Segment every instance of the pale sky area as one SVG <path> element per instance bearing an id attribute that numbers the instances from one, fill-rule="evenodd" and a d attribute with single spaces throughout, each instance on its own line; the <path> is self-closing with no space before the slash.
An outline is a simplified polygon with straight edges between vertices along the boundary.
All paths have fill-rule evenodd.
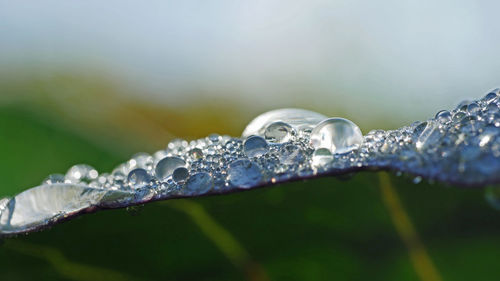
<path id="1" fill-rule="evenodd" d="M 266 108 L 305 105 L 309 108 L 334 108 L 359 118 L 392 117 L 404 120 L 423 119 L 431 116 L 440 109 L 454 107 L 462 99 L 480 97 L 490 89 L 500 87 L 500 1 L 431 0 L 409 1 L 360 1 L 356 0 L 320 1 L 315 0 L 251 1 L 120 1 L 84 0 L 44 1 L 0 0 L 0 73 L 6 75 L 20 69 L 30 69 L 39 75 L 46 75 L 66 69 L 81 71 L 99 71 L 133 89 L 145 99 L 173 104 L 195 102 L 198 96 L 223 100 L 227 97 L 247 103 L 249 108 Z"/>

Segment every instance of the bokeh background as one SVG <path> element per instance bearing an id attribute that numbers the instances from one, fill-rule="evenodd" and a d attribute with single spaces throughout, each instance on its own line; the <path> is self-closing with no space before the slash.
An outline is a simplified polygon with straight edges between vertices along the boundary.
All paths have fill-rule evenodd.
<path id="1" fill-rule="evenodd" d="M 394 128 L 433 116 L 439 109 L 452 108 L 463 99 L 477 98 L 499 85 L 500 1 L 306 1 L 299 0 L 277 1 L 16 1 L 0 0 L 0 196 L 10 196 L 40 183 L 49 173 L 64 173 L 72 164 L 87 163 L 106 172 L 138 151 L 153 152 L 164 147 L 173 138 L 193 139 L 215 133 L 239 136 L 247 123 L 260 112 L 282 107 L 300 107 L 353 120 L 365 131 Z M 485 203 L 483 190 L 465 190 L 438 184 L 414 184 L 406 178 L 391 177 L 388 185 L 379 174 L 363 173 L 347 179 L 322 179 L 231 195 L 151 204 L 139 209 L 107 211 L 81 217 L 43 232 L 4 241 L 0 248 L 0 280 L 426 280 L 497 280 L 500 273 L 497 257 L 500 253 L 500 214 Z"/>

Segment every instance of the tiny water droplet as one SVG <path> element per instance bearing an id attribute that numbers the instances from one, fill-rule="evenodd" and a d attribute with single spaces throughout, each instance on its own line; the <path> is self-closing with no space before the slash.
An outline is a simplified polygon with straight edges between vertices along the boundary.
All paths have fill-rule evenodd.
<path id="1" fill-rule="evenodd" d="M 128 181 L 133 189 L 138 189 L 146 186 L 151 182 L 152 178 L 150 174 L 144 169 L 140 168 L 139 168 L 132 170 L 128 175 Z"/>
<path id="2" fill-rule="evenodd" d="M 296 133 L 293 127 L 286 123 L 284 122 L 278 121 L 276 122 L 270 123 L 266 128 L 264 133 L 265 139 L 273 143 L 284 143 L 290 141 L 292 138 Z"/>
<path id="3" fill-rule="evenodd" d="M 245 141 L 243 145 L 244 151 L 244 152 L 249 158 L 258 157 L 263 155 L 267 153 L 269 149 L 269 146 L 265 139 L 259 136 L 249 136 Z"/>
<path id="4" fill-rule="evenodd" d="M 203 153 L 201 149 L 199 148 L 195 148 L 191 149 L 188 153 L 188 154 L 191 158 L 195 160 L 200 159 L 203 157 Z"/>
<path id="5" fill-rule="evenodd" d="M 187 168 L 183 167 L 182 167 L 175 169 L 172 175 L 172 180 L 178 184 L 182 184 L 187 180 L 189 176 L 189 172 Z"/>
<path id="6" fill-rule="evenodd" d="M 451 121 L 452 117 L 451 113 L 449 111 L 445 110 L 441 110 L 436 114 L 435 119 L 439 121 L 440 123 L 444 123 L 443 124 L 448 122 Z"/>
<path id="7" fill-rule="evenodd" d="M 249 160 L 241 159 L 242 160 L 237 160 L 233 162 L 229 165 L 228 175 L 228 179 L 231 184 L 237 187 L 244 188 L 249 188 L 258 185 L 262 180 L 262 176 L 261 169 L 259 165 Z"/>
<path id="8" fill-rule="evenodd" d="M 311 133 L 311 145 L 315 148 L 327 148 L 334 154 L 343 154 L 359 148 L 363 141 L 363 136 L 358 126 L 351 121 L 343 118 L 330 118 L 323 121 L 315 127 Z"/>
<path id="9" fill-rule="evenodd" d="M 171 157 L 167 157 L 158 162 L 155 169 L 156 175 L 160 180 L 167 180 L 173 173 L 175 169 L 181 167 L 185 167 L 186 165 L 185 161 L 181 158 L 173 156 Z"/>

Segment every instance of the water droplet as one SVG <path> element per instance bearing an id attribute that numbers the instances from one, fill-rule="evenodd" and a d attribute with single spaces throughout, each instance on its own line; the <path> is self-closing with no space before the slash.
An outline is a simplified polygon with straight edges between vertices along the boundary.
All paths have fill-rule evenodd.
<path id="1" fill-rule="evenodd" d="M 53 175 L 49 175 L 42 183 L 43 184 L 51 184 L 64 183 L 65 181 L 65 176 L 61 174 L 51 174 Z"/>
<path id="2" fill-rule="evenodd" d="M 415 144 L 417 150 L 422 150 L 433 145 L 437 143 L 441 136 L 438 126 L 435 122 L 436 121 L 428 121 L 430 122 L 425 122 L 421 124 L 422 126 L 416 127 L 419 129 L 414 131 L 414 137 L 416 137 L 417 138 Z M 423 126 L 423 130 L 421 130 Z M 432 147 L 435 148 L 437 147 Z"/>
<path id="3" fill-rule="evenodd" d="M 249 188 L 258 185 L 262 180 L 262 176 L 261 169 L 259 165 L 249 160 L 241 159 L 242 160 L 237 160 L 233 162 L 229 165 L 228 175 L 228 179 L 231 184 L 237 187 L 244 188 Z"/>
<path id="4" fill-rule="evenodd" d="M 493 91 L 494 92 L 491 92 L 486 95 L 482 98 L 482 101 L 486 102 L 484 103 L 489 103 L 493 101 L 497 98 L 497 94 Z"/>
<path id="5" fill-rule="evenodd" d="M 88 165 L 83 164 L 79 164 L 74 166 L 70 168 L 65 176 L 65 182 L 70 183 L 77 184 L 82 182 L 83 183 L 89 183 L 98 178 L 98 172 L 92 167 Z"/>
<path id="6" fill-rule="evenodd" d="M 330 118 L 323 121 L 315 127 L 311 133 L 311 145 L 315 148 L 327 148 L 334 154 L 344 154 L 360 147 L 363 141 L 363 136 L 358 126 L 349 120 L 342 118 Z"/>
<path id="7" fill-rule="evenodd" d="M 181 167 L 176 169 L 175 169 L 172 175 L 172 179 L 178 184 L 182 184 L 187 180 L 189 176 L 189 172 L 187 168 L 183 167 Z"/>
<path id="8" fill-rule="evenodd" d="M 449 111 L 445 110 L 441 110 L 436 114 L 435 119 L 439 121 L 440 123 L 444 123 L 443 124 L 448 122 L 451 121 L 452 117 L 451 113 Z"/>
<path id="9" fill-rule="evenodd" d="M 333 156 L 331 152 L 326 148 L 319 148 L 314 151 L 312 157 L 312 165 L 317 168 L 321 168 L 327 166 L 332 160 L 333 162 Z"/>
<path id="10" fill-rule="evenodd" d="M 184 188 L 184 192 L 189 195 L 190 194 L 202 194 L 206 193 L 211 190 L 213 186 L 213 182 L 212 178 L 209 173 L 204 172 L 200 172 L 193 175 L 188 179 Z"/>
<path id="11" fill-rule="evenodd" d="M 298 131 L 304 130 L 311 129 L 327 117 L 321 114 L 311 111 L 300 109 L 286 108 L 288 109 L 283 109 L 273 110 L 262 114 L 257 117 L 250 122 L 245 129 L 242 135 L 244 137 L 248 137 L 252 135 L 265 136 L 265 131 L 269 124 L 280 121 L 286 123 Z"/>
<path id="12" fill-rule="evenodd" d="M 261 156 L 267 153 L 269 149 L 269 146 L 265 139 L 259 136 L 249 136 L 245 141 L 243 145 L 244 149 L 244 153 L 250 158 L 257 157 Z"/>
<path id="13" fill-rule="evenodd" d="M 180 167 L 184 167 L 186 164 L 184 160 L 178 157 L 173 156 L 175 157 L 167 157 L 158 162 L 155 169 L 156 175 L 160 180 L 165 180 L 172 175 L 175 169 Z"/>
<path id="14" fill-rule="evenodd" d="M 284 143 L 290 141 L 292 138 L 296 133 L 293 127 L 286 123 L 284 122 L 278 121 L 276 122 L 270 123 L 266 128 L 264 133 L 265 139 L 273 143 Z"/>
<path id="15" fill-rule="evenodd" d="M 195 160 L 200 159 L 203 157 L 203 153 L 201 149 L 199 148 L 195 148 L 191 149 L 188 153 L 188 154 L 191 158 Z"/>
<path id="16" fill-rule="evenodd" d="M 299 146 L 291 144 L 287 144 L 280 148 L 279 153 L 279 159 L 282 164 L 290 165 L 303 163 L 302 162 L 306 159 L 305 158 L 304 152 Z"/>
<path id="17" fill-rule="evenodd" d="M 152 178 L 146 170 L 141 168 L 139 168 L 132 170 L 128 175 L 128 181 L 130 184 L 132 188 L 137 189 L 147 186 L 151 181 Z"/>
<path id="18" fill-rule="evenodd" d="M 485 197 L 487 201 L 494 209 L 499 210 L 500 210 L 500 187 L 499 187 L 490 186 L 486 188 L 485 193 Z"/>

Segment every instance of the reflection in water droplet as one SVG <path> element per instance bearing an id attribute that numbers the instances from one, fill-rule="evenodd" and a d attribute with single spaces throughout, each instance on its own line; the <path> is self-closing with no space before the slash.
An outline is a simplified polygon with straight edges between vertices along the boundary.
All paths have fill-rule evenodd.
<path id="1" fill-rule="evenodd" d="M 189 172 L 187 168 L 183 167 L 182 167 L 175 169 L 172 175 L 172 180 L 178 184 L 182 184 L 186 181 L 189 176 Z"/>
<path id="2" fill-rule="evenodd" d="M 49 175 L 42 183 L 43 184 L 49 184 L 64 183 L 65 179 L 65 176 L 61 174 L 51 174 L 53 175 Z"/>
<path id="3" fill-rule="evenodd" d="M 79 164 L 74 166 L 70 168 L 65 176 L 65 181 L 68 183 L 72 183 L 76 184 L 81 182 L 88 183 L 98 178 L 98 172 L 92 167 L 88 165 L 83 164 Z"/>
<path id="4" fill-rule="evenodd" d="M 500 187 L 496 186 L 497 187 L 491 186 L 490 186 L 486 188 L 485 193 L 485 197 L 487 201 L 494 209 L 499 210 L 500 210 Z"/>
<path id="5" fill-rule="evenodd" d="M 363 136 L 358 126 L 349 120 L 342 118 L 330 118 L 323 121 L 314 128 L 311 134 L 311 145 L 315 148 L 327 148 L 334 154 L 341 154 L 346 153 L 358 148 L 363 143 Z"/>
<path id="6" fill-rule="evenodd" d="M 244 159 L 234 161 L 234 162 L 229 165 L 228 175 L 228 179 L 231 184 L 237 187 L 244 188 L 249 188 L 258 184 L 262 181 L 262 176 L 261 169 L 259 165 L 251 161 Z"/>
<path id="7" fill-rule="evenodd" d="M 284 143 L 290 141 L 292 138 L 296 133 L 293 127 L 286 123 L 284 122 L 279 121 L 271 123 L 267 126 L 264 133 L 265 139 L 273 143 Z"/>
<path id="8" fill-rule="evenodd" d="M 139 168 L 132 170 L 128 175 L 128 181 L 130 185 L 133 189 L 138 189 L 146 186 L 151 182 L 152 178 L 146 170 L 141 168 Z"/>
<path id="9" fill-rule="evenodd" d="M 204 172 L 200 172 L 193 175 L 188 179 L 184 188 L 185 193 L 186 195 L 193 194 L 202 194 L 206 193 L 212 189 L 213 183 L 212 177 L 208 173 Z"/>
<path id="10" fill-rule="evenodd" d="M 167 157 L 158 162 L 155 169 L 156 175 L 160 180 L 165 180 L 172 175 L 175 169 L 180 167 L 184 167 L 186 164 L 184 160 L 178 157 L 173 156 L 175 157 Z"/>
<path id="11" fill-rule="evenodd" d="M 327 117 L 321 114 L 311 111 L 300 109 L 286 108 L 288 109 L 283 109 L 273 110 L 262 114 L 257 117 L 250 122 L 245 129 L 242 135 L 244 137 L 248 137 L 252 135 L 265 136 L 265 131 L 269 124 L 280 121 L 288 124 L 296 130 L 299 131 L 311 129 Z"/>
<path id="12" fill-rule="evenodd" d="M 313 167 L 317 168 L 321 168 L 327 166 L 332 160 L 333 162 L 333 156 L 331 152 L 326 148 L 319 148 L 314 151 L 312 157 L 312 163 Z"/>
<path id="13" fill-rule="evenodd" d="M 259 136 L 249 136 L 245 141 L 243 145 L 244 147 L 244 152 L 249 158 L 258 157 L 263 155 L 268 152 L 269 148 L 269 146 L 264 138 L 263 138 Z"/>

